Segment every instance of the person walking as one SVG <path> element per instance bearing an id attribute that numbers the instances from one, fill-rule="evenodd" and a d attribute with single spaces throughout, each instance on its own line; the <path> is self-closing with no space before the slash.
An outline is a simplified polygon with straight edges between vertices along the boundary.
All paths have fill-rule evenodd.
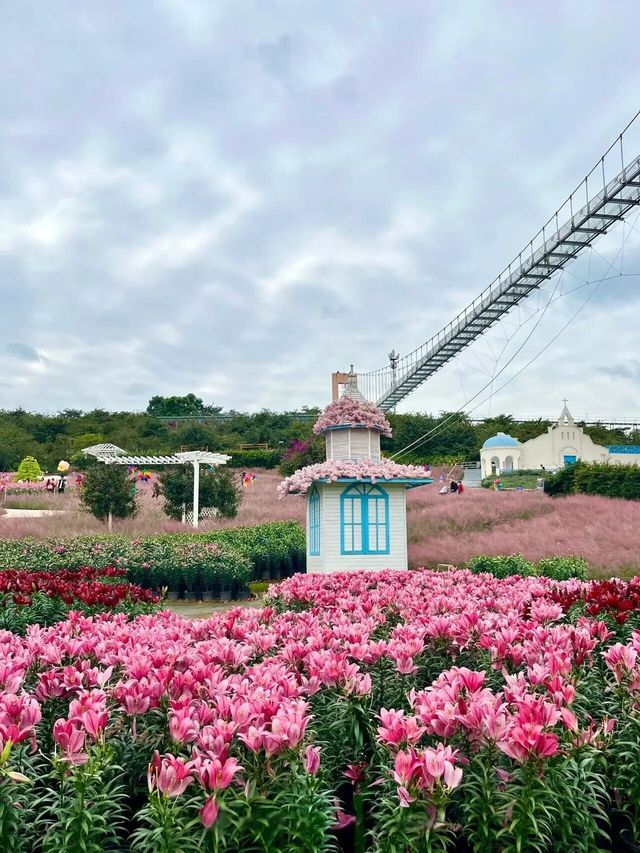
<path id="1" fill-rule="evenodd" d="M 462 494 L 464 490 L 463 482 L 462 481 L 458 483 L 458 487 L 457 492 L 458 494 Z"/>

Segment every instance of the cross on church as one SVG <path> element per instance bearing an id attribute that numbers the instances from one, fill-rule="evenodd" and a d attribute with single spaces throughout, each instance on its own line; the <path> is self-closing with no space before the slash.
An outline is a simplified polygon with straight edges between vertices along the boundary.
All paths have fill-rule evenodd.
<path id="1" fill-rule="evenodd" d="M 566 407 L 568 401 L 567 398 L 563 398 L 563 402 L 565 407 Z"/>

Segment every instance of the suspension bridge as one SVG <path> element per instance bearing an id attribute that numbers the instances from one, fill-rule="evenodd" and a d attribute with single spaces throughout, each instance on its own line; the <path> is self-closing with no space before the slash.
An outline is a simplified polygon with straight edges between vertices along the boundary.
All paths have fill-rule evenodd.
<path id="1" fill-rule="evenodd" d="M 401 357 L 394 350 L 389 355 L 389 364 L 378 370 L 358 374 L 358 385 L 364 395 L 385 411 L 392 409 L 414 390 L 507 315 L 510 311 L 561 271 L 617 224 L 625 219 L 640 203 L 640 110 L 572 193 L 518 255 L 480 294 L 443 328 L 418 348 Z M 334 377 L 334 390 L 344 374 L 336 373 Z"/>

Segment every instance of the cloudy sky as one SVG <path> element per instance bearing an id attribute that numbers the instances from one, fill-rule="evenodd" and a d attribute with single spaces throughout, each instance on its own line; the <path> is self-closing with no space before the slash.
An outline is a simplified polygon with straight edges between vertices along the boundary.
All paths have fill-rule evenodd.
<path id="1" fill-rule="evenodd" d="M 384 366 L 392 347 L 404 354 L 434 334 L 519 252 L 640 107 L 640 58 L 628 0 L 447 0 L 83 0 L 22 0 L 3 6 L 0 31 L 0 407 L 55 411 L 66 407 L 143 409 L 151 395 L 195 392 L 211 403 L 242 410 L 289 409 L 328 401 L 331 371 L 354 367 L 363 372 Z M 639 415 L 640 222 L 633 215 L 563 277 L 546 312 L 544 293 L 407 399 L 399 409 L 435 411 L 460 407 L 496 374 L 493 396 L 479 395 L 477 413 L 553 414 L 566 394 L 575 415 Z M 532 365 L 500 391 L 499 387 L 533 358 Z"/>

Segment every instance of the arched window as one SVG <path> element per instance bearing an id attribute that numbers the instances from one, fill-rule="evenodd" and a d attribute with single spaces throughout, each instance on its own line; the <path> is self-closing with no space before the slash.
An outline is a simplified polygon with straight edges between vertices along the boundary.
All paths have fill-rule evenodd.
<path id="1" fill-rule="evenodd" d="M 308 509 L 309 517 L 308 523 L 309 553 L 310 556 L 319 556 L 320 552 L 320 497 L 317 488 L 314 486 L 311 491 L 309 499 Z"/>
<path id="2" fill-rule="evenodd" d="M 340 502 L 341 542 L 341 553 L 358 555 L 371 554 L 388 554 L 390 550 L 389 535 L 389 500 L 387 492 L 379 486 L 368 484 L 353 484 L 343 491 Z"/>

